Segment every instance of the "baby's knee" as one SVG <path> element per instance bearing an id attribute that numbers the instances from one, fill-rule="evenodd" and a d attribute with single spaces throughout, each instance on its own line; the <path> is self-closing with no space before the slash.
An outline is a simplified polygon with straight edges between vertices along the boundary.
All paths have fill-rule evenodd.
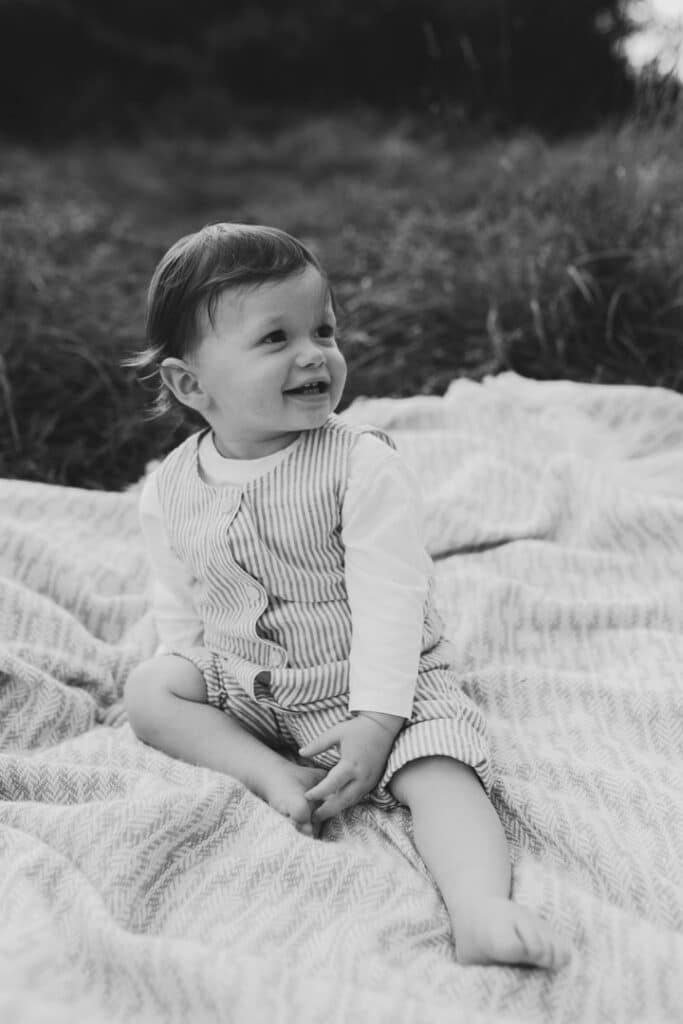
<path id="1" fill-rule="evenodd" d="M 137 665 L 130 673 L 125 683 L 123 696 L 129 722 L 135 733 L 140 736 L 145 730 L 145 725 L 157 702 L 162 685 L 161 677 L 157 666 L 158 658 L 152 658 Z"/>
<path id="2" fill-rule="evenodd" d="M 193 664 L 185 659 L 170 655 L 159 655 L 141 663 L 130 672 L 124 687 L 124 703 L 132 730 L 143 739 L 156 725 L 165 703 L 170 700 L 185 699 L 201 701 L 206 699 L 206 692 L 201 674 Z"/>

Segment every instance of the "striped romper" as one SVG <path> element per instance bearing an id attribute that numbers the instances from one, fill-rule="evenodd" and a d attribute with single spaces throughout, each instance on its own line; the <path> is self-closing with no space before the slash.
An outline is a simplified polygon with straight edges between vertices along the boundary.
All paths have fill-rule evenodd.
<path id="1" fill-rule="evenodd" d="M 350 453 L 361 432 L 370 431 L 394 447 L 389 437 L 376 429 L 347 426 L 332 414 L 322 428 L 302 432 L 285 459 L 269 472 L 241 486 L 213 486 L 204 482 L 198 470 L 198 443 L 203 431 L 190 437 L 168 455 L 157 472 L 158 495 L 171 547 L 194 577 L 193 602 L 203 625 L 203 646 L 168 651 L 191 661 L 203 675 L 209 703 L 227 712 L 269 745 L 296 754 L 298 748 L 350 716 L 348 707 L 351 614 L 345 586 L 341 517 Z M 488 793 L 492 783 L 485 721 L 481 713 L 459 686 L 449 660 L 449 645 L 442 635 L 443 625 L 433 603 L 433 577 L 425 605 L 421 655 L 412 712 L 396 738 L 382 778 L 367 799 L 389 808 L 397 803 L 387 787 L 392 777 L 404 764 L 425 756 L 445 754 L 474 768 Z M 340 757 L 335 747 L 302 763 L 330 769 Z"/>

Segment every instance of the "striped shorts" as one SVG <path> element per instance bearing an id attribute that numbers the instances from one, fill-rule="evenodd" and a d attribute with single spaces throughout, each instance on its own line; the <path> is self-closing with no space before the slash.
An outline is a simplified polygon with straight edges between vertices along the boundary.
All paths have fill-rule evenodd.
<path id="1" fill-rule="evenodd" d="M 488 795 L 491 790 L 492 780 L 486 724 L 483 715 L 459 685 L 453 672 L 440 667 L 422 672 L 418 677 L 412 713 L 396 737 L 382 778 L 365 799 L 384 808 L 397 807 L 398 803 L 388 788 L 392 776 L 406 764 L 427 756 L 447 755 L 474 768 Z M 206 688 L 208 703 L 231 715 L 253 734 L 270 746 L 294 754 L 298 763 L 331 769 L 340 758 L 335 747 L 309 759 L 301 758 L 297 750 L 331 727 L 350 718 L 347 693 L 325 696 L 293 709 L 279 705 L 273 698 L 253 698 L 226 672 L 221 656 L 204 648 L 192 648 L 171 652 L 192 662 L 202 674 Z"/>

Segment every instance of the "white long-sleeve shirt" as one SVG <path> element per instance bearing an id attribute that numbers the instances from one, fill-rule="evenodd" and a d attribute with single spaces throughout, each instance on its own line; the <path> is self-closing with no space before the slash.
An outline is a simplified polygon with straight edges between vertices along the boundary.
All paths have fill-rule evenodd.
<path id="1" fill-rule="evenodd" d="M 350 656 L 350 711 L 375 711 L 410 717 L 417 676 L 431 563 L 422 539 L 420 502 L 415 478 L 396 451 L 371 434 L 361 435 L 351 452 L 348 483 L 342 509 L 342 539 L 345 549 L 345 577 L 352 619 L 352 636 Z M 192 601 L 193 578 L 170 545 L 157 492 L 156 476 L 153 471 L 145 482 L 140 501 L 140 520 L 154 574 L 153 610 L 160 640 L 158 652 L 202 644 L 203 628 Z M 216 448 L 210 431 L 199 442 L 200 473 L 210 485 L 241 485 L 273 469 L 287 454 L 288 448 L 256 460 L 225 459 Z"/>

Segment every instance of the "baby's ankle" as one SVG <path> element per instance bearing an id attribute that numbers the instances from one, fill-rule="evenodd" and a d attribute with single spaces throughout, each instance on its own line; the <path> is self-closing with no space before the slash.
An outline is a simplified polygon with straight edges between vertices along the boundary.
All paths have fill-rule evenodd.
<path id="1" fill-rule="evenodd" d="M 268 803 L 273 795 L 281 790 L 283 784 L 287 784 L 291 776 L 291 769 L 295 767 L 289 760 L 273 750 L 267 750 L 264 757 L 250 761 L 248 772 L 243 780 L 249 790 L 260 799 Z"/>

